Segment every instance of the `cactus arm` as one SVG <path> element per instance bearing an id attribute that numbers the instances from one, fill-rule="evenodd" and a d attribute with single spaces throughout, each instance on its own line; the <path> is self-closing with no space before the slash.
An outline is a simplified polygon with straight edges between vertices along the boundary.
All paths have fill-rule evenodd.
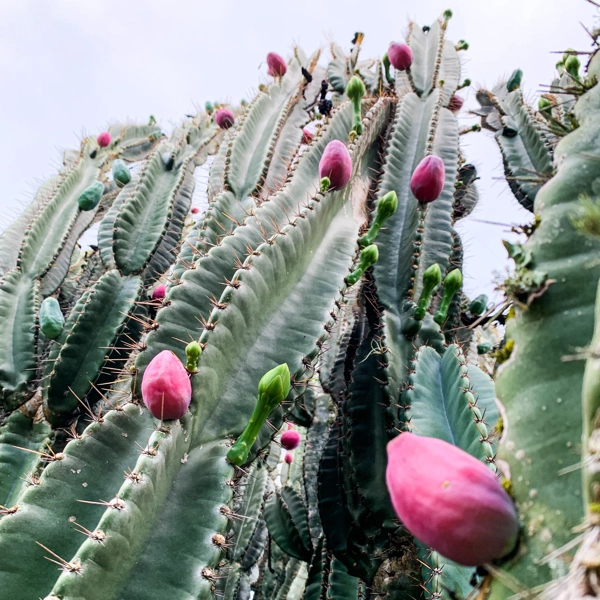
<path id="1" fill-rule="evenodd" d="M 36 366 L 37 316 L 39 301 L 39 283 L 16 271 L 10 271 L 0 282 L 0 321 L 3 325 L 0 329 L 0 363 L 2 367 L 0 374 L 0 401 L 8 409 L 16 408 L 26 400 L 28 382 L 34 377 Z"/>
<path id="2" fill-rule="evenodd" d="M 461 64 L 459 55 L 453 43 L 448 40 L 444 40 L 438 79 L 440 83 L 442 89 L 441 93 L 442 97 L 442 105 L 446 107 L 460 84 L 461 76 Z"/>
<path id="3" fill-rule="evenodd" d="M 441 64 L 444 51 L 444 30 L 440 25 L 440 21 L 435 21 L 426 34 L 414 21 L 410 23 L 409 30 L 408 43 L 413 53 L 413 63 L 410 69 L 410 78 L 414 91 L 422 98 L 427 97 L 438 84 Z"/>
<path id="4" fill-rule="evenodd" d="M 95 285 L 83 305 L 77 304 L 74 310 L 77 314 L 75 320 L 70 316 L 65 325 L 66 335 L 63 343 L 54 345 L 55 350 L 50 357 L 48 378 L 44 390 L 44 397 L 47 414 L 57 418 L 62 414 L 72 412 L 78 405 L 78 400 L 84 398 L 104 361 L 107 350 L 111 345 L 128 314 L 132 311 L 139 292 L 141 283 L 139 277 L 123 278 L 115 271 L 108 271 Z M 73 322 L 72 328 L 66 329 Z"/>
<path id="5" fill-rule="evenodd" d="M 50 427 L 44 422 L 35 423 L 28 417 L 20 411 L 16 411 L 7 418 L 0 429 L 0 505 L 10 508 L 16 505 L 20 496 L 27 487 L 36 483 L 40 470 L 40 456 L 34 452 L 46 452 L 46 444 L 50 442 L 53 436 Z M 33 451 L 28 453 L 25 449 Z"/>

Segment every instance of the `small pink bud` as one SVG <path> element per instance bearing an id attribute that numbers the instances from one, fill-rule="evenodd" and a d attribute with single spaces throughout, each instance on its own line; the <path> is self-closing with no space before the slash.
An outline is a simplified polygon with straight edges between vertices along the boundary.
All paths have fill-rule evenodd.
<path id="1" fill-rule="evenodd" d="M 398 70 L 405 70 L 409 69 L 413 61 L 413 54 L 411 48 L 405 44 L 396 43 L 394 42 L 389 46 L 388 55 L 389 60 L 393 67 Z"/>
<path id="2" fill-rule="evenodd" d="M 273 77 L 281 76 L 285 75 L 287 70 L 287 66 L 285 61 L 280 55 L 271 52 L 267 56 L 268 74 Z"/>
<path id="3" fill-rule="evenodd" d="M 199 208 L 194 206 L 194 207 L 191 208 L 191 213 L 193 214 L 197 214 L 201 211 L 200 210 Z"/>
<path id="4" fill-rule="evenodd" d="M 456 95 L 453 95 L 448 104 L 448 109 L 455 113 L 459 112 L 463 105 L 464 101 L 461 97 L 455 94 Z"/>
<path id="5" fill-rule="evenodd" d="M 309 130 L 306 128 L 303 129 L 302 144 L 310 144 L 312 141 L 313 137 L 313 133 Z"/>
<path id="6" fill-rule="evenodd" d="M 496 476 L 485 464 L 459 448 L 442 440 L 409 433 L 402 433 L 387 445 L 388 463 L 386 473 L 387 487 L 396 513 L 408 531 L 419 540 L 447 558 L 465 566 L 477 566 L 502 557 L 514 549 L 518 536 L 519 528 L 518 517 L 513 503 Z"/>
<path id="7" fill-rule="evenodd" d="M 104 132 L 100 134 L 99 134 L 97 138 L 97 143 L 98 143 L 100 147 L 106 147 L 110 144 L 111 140 L 111 136 L 109 132 Z"/>
<path id="8" fill-rule="evenodd" d="M 191 400 L 191 385 L 188 374 L 183 365 L 174 353 L 168 350 L 164 350 L 154 357 L 147 367 L 144 373 L 141 387 L 143 400 L 150 412 L 155 418 L 163 420 L 179 419 L 185 414 L 189 407 Z"/>
<path id="9" fill-rule="evenodd" d="M 232 112 L 227 109 L 223 108 L 215 111 L 215 120 L 218 126 L 222 129 L 228 129 L 233 126 L 235 122 L 235 118 Z"/>
<path id="10" fill-rule="evenodd" d="M 434 155 L 430 155 L 422 159 L 412 175 L 410 184 L 412 192 L 416 199 L 424 203 L 432 202 L 438 198 L 443 190 L 445 179 L 445 169 L 443 161 L 440 157 Z"/>
<path id="11" fill-rule="evenodd" d="M 352 163 L 350 155 L 345 145 L 339 140 L 333 140 L 327 144 L 320 161 L 319 166 L 319 174 L 321 179 L 328 177 L 330 181 L 329 190 L 339 190 L 346 186 L 350 179 L 352 172 Z"/>
<path id="12" fill-rule="evenodd" d="M 159 285 L 153 290 L 152 297 L 153 300 L 157 300 L 162 299 L 165 297 L 166 291 L 166 286 L 164 285 Z"/>
<path id="13" fill-rule="evenodd" d="M 289 429 L 283 433 L 281 437 L 281 444 L 284 449 L 289 450 L 294 450 L 300 445 L 301 437 L 300 433 L 297 431 Z"/>
<path id="14" fill-rule="evenodd" d="M 292 430 L 293 428 L 293 424 L 289 422 L 287 424 L 287 430 Z"/>
<path id="15" fill-rule="evenodd" d="M 286 452 L 284 459 L 285 461 L 288 465 L 292 463 L 293 461 L 293 457 L 292 453 L 288 452 Z"/>

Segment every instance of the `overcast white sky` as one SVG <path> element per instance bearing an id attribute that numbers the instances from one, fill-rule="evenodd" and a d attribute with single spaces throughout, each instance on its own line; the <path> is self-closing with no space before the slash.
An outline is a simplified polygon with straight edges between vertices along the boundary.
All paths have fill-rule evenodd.
<path id="1" fill-rule="evenodd" d="M 525 92 L 533 101 L 552 79 L 558 55 L 549 52 L 570 47 L 587 51 L 591 43 L 580 22 L 591 28 L 596 24 L 596 9 L 585 0 L 427 0 L 404 2 L 397 0 L 168 0 L 0 0 L 0 132 L 0 229 L 10 222 L 23 204 L 31 199 L 39 182 L 56 172 L 64 148 L 77 147 L 82 134 L 96 134 L 113 122 L 130 117 L 145 122 L 152 113 L 166 129 L 206 101 L 237 101 L 249 97 L 260 81 L 266 81 L 264 58 L 270 50 L 289 57 L 294 44 L 299 44 L 309 53 L 333 39 L 347 49 L 355 31 L 364 31 L 363 57 L 381 56 L 392 40 L 403 40 L 409 18 L 428 25 L 447 7 L 455 12 L 448 31 L 451 40 L 467 39 L 471 47 L 463 54 L 463 75 L 477 84 L 492 86 L 500 76 L 518 67 L 523 68 Z M 476 219 L 508 223 L 525 223 L 529 217 L 518 205 L 502 180 L 501 160 L 490 133 L 464 135 L 462 144 L 469 160 L 477 165 L 481 179 L 479 183 L 481 199 L 477 210 L 460 226 L 466 253 L 465 283 L 469 294 L 493 291 L 493 271 L 503 271 L 508 263 L 501 242 L 508 228 L 478 223 Z M 474 86 L 466 95 L 469 104 L 474 102 Z"/>

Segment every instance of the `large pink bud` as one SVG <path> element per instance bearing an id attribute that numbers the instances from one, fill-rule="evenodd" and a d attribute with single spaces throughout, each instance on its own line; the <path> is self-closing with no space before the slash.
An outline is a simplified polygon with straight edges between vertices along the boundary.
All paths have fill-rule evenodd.
<path id="1" fill-rule="evenodd" d="M 287 72 L 287 66 L 285 61 L 280 55 L 271 52 L 267 56 L 268 74 L 273 77 L 282 76 Z"/>
<path id="2" fill-rule="evenodd" d="M 405 44 L 396 43 L 394 42 L 389 46 L 388 55 L 389 60 L 393 67 L 398 70 L 405 70 L 409 69 L 413 61 L 413 54 L 411 48 Z"/>
<path id="3" fill-rule="evenodd" d="M 147 367 L 144 373 L 141 387 L 143 400 L 150 412 L 155 418 L 163 420 L 180 419 L 188 410 L 191 400 L 191 385 L 188 374 L 183 365 L 174 353 L 168 350 L 164 350 L 154 357 Z"/>
<path id="4" fill-rule="evenodd" d="M 428 155 L 419 164 L 413 173 L 410 184 L 411 190 L 416 199 L 424 203 L 433 202 L 439 197 L 443 189 L 445 180 L 445 169 L 443 161 L 440 157 L 433 155 Z"/>
<path id="5" fill-rule="evenodd" d="M 111 136 L 109 132 L 103 132 L 97 136 L 97 143 L 98 143 L 100 147 L 106 147 L 110 144 L 111 140 Z"/>
<path id="6" fill-rule="evenodd" d="M 442 440 L 408 433 L 402 433 L 387 445 L 388 463 L 386 473 L 386 482 L 394 509 L 407 530 L 419 540 L 447 558 L 465 566 L 478 566 L 504 556 L 514 548 L 518 537 L 519 527 L 518 517 L 513 503 L 496 476 L 485 464 L 459 448 Z"/>
<path id="7" fill-rule="evenodd" d="M 155 300 L 163 299 L 165 297 L 166 291 L 166 286 L 164 285 L 158 285 L 153 291 L 152 295 L 152 299 Z"/>
<path id="8" fill-rule="evenodd" d="M 352 163 L 350 155 L 344 143 L 339 140 L 334 140 L 329 142 L 324 151 L 319 164 L 319 174 L 321 179 L 328 177 L 330 181 L 328 190 L 336 190 L 341 189 L 346 186 L 350 179 L 352 172 Z"/>
<path id="9" fill-rule="evenodd" d="M 462 107 L 464 103 L 464 102 L 463 98 L 455 94 L 451 98 L 448 104 L 448 109 L 455 113 L 459 112 Z"/>
<path id="10" fill-rule="evenodd" d="M 282 447 L 286 450 L 293 450 L 297 448 L 300 444 L 301 436 L 299 432 L 291 429 L 289 429 L 283 433 L 281 437 L 281 443 Z"/>
<path id="11" fill-rule="evenodd" d="M 222 129 L 228 129 L 233 126 L 235 122 L 235 118 L 232 112 L 227 109 L 223 108 L 215 111 L 215 120 L 218 126 Z"/>

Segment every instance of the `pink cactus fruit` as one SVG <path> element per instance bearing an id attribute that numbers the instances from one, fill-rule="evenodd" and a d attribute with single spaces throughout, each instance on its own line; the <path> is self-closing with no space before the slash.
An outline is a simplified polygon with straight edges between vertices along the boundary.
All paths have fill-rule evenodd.
<path id="1" fill-rule="evenodd" d="M 193 214 L 197 214 L 201 211 L 200 210 L 199 208 L 194 206 L 194 207 L 191 208 L 191 213 Z"/>
<path id="2" fill-rule="evenodd" d="M 448 108 L 454 113 L 455 113 L 459 112 L 462 107 L 464 103 L 464 102 L 463 98 L 455 94 L 451 98 L 448 104 Z"/>
<path id="3" fill-rule="evenodd" d="M 395 69 L 403 71 L 409 69 L 413 61 L 413 54 L 411 48 L 405 44 L 398 43 L 394 42 L 389 46 L 388 55 L 390 62 Z"/>
<path id="4" fill-rule="evenodd" d="M 301 436 L 299 432 L 290 428 L 288 424 L 288 430 L 283 433 L 281 437 L 281 443 L 282 447 L 286 450 L 293 450 L 297 448 L 300 444 Z"/>
<path id="5" fill-rule="evenodd" d="M 303 129 L 302 144 L 310 144 L 312 141 L 313 137 L 313 133 L 309 130 L 306 128 Z"/>
<path id="6" fill-rule="evenodd" d="M 320 161 L 319 166 L 319 175 L 321 179 L 328 177 L 330 181 L 329 190 L 339 190 L 346 186 L 350 179 L 352 172 L 352 163 L 350 155 L 344 143 L 339 140 L 333 140 L 327 144 Z"/>
<path id="7" fill-rule="evenodd" d="M 97 143 L 98 143 L 100 147 L 107 147 L 111 142 L 111 136 L 109 132 L 103 132 L 97 136 Z"/>
<path id="8" fill-rule="evenodd" d="M 285 60 L 279 55 L 272 52 L 267 54 L 268 74 L 273 77 L 281 76 L 285 75 L 287 70 L 287 66 Z"/>
<path id="9" fill-rule="evenodd" d="M 412 175 L 410 184 L 411 190 L 416 199 L 424 203 L 434 202 L 440 195 L 443 189 L 445 180 L 445 169 L 443 161 L 440 157 L 434 155 L 430 155 L 422 159 Z"/>
<path id="10" fill-rule="evenodd" d="M 164 350 L 154 357 L 147 367 L 143 376 L 141 388 L 143 401 L 151 413 L 155 418 L 163 420 L 180 419 L 188 410 L 191 400 L 191 386 L 188 374 L 183 365 L 174 353 L 168 350 Z"/>
<path id="11" fill-rule="evenodd" d="M 166 291 L 166 286 L 164 285 L 159 285 L 153 290 L 152 295 L 152 299 L 155 300 L 161 300 L 165 297 Z"/>
<path id="12" fill-rule="evenodd" d="M 222 129 L 228 129 L 234 125 L 235 121 L 235 117 L 231 111 L 225 108 L 221 108 L 215 112 L 215 120 L 218 126 Z"/>
<path id="13" fill-rule="evenodd" d="M 515 548 L 519 531 L 518 517 L 513 502 L 489 467 L 458 447 L 441 440 L 409 433 L 402 433 L 387 445 L 388 463 L 386 473 L 387 486 L 395 512 L 408 531 L 419 540 L 447 558 L 465 566 L 477 566 L 502 557 Z"/>
<path id="14" fill-rule="evenodd" d="M 284 459 L 284 460 L 289 466 L 293 461 L 293 456 L 291 452 L 286 452 Z"/>

